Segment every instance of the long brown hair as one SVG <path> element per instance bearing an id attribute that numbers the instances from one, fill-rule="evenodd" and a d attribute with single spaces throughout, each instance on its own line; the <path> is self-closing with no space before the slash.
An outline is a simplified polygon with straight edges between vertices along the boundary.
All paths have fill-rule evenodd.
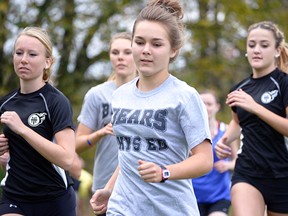
<path id="1" fill-rule="evenodd" d="M 137 17 L 134 23 L 132 34 L 133 38 L 134 36 L 135 29 L 138 23 L 145 20 L 158 22 L 162 24 L 167 30 L 168 35 L 171 46 L 172 49 L 178 53 L 174 57 L 170 59 L 170 62 L 173 62 L 178 55 L 180 49 L 184 43 L 184 24 L 182 20 L 183 16 L 183 11 L 181 6 L 178 0 L 150 0 L 145 8 L 143 8 Z"/>

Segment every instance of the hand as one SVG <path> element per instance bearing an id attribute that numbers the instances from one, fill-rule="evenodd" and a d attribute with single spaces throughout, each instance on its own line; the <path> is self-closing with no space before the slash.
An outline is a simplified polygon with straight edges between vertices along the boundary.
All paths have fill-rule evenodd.
<path id="1" fill-rule="evenodd" d="M 8 138 L 6 138 L 4 134 L 0 134 L 0 155 L 2 155 L 6 153 L 7 151 L 8 153 L 9 147 L 8 142 Z"/>
<path id="2" fill-rule="evenodd" d="M 17 113 L 14 111 L 5 111 L 1 116 L 0 120 L 1 122 L 1 123 L 5 124 L 13 131 L 17 134 L 20 135 L 24 133 L 25 133 L 24 130 L 26 126 L 24 124 Z"/>
<path id="3" fill-rule="evenodd" d="M 104 189 L 100 189 L 95 192 L 90 200 L 90 204 L 93 210 L 94 214 L 98 215 L 99 214 L 103 214 L 107 211 L 108 201 L 111 195 L 111 192 L 108 190 Z"/>
<path id="4" fill-rule="evenodd" d="M 223 173 L 229 169 L 228 166 L 227 161 L 221 160 L 218 161 L 214 163 L 214 167 L 219 173 Z"/>
<path id="5" fill-rule="evenodd" d="M 114 135 L 112 124 L 113 123 L 108 123 L 110 124 L 105 125 L 105 127 L 103 127 L 103 128 L 99 130 L 100 135 L 103 136 L 110 135 Z"/>
<path id="6" fill-rule="evenodd" d="M 139 173 L 142 179 L 146 182 L 158 182 L 162 181 L 162 168 L 158 165 L 154 163 L 150 162 L 147 162 L 142 160 L 138 160 L 139 165 L 138 168 Z"/>
<path id="7" fill-rule="evenodd" d="M 236 106 L 238 106 L 251 113 L 254 113 L 255 110 L 257 110 L 258 103 L 256 103 L 252 97 L 241 89 L 240 89 L 232 92 L 227 95 L 226 104 L 227 104 L 231 107 Z"/>
<path id="8" fill-rule="evenodd" d="M 226 144 L 227 138 L 228 137 L 224 137 L 220 139 L 217 143 L 215 147 L 216 154 L 219 159 L 224 159 L 231 156 L 231 147 Z"/>

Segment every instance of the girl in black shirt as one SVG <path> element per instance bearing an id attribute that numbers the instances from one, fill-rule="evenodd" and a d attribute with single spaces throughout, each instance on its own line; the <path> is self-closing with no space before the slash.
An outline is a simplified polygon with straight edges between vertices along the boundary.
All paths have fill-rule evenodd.
<path id="1" fill-rule="evenodd" d="M 8 143 L 10 158 L 7 165 L 6 175 L 1 183 L 3 190 L 3 196 L 0 206 L 0 215 L 12 213 L 19 215 L 37 216 L 41 215 L 70 216 L 76 215 L 75 210 L 75 195 L 71 186 L 71 179 L 65 170 L 69 170 L 74 158 L 75 152 L 75 140 L 74 127 L 72 117 L 72 109 L 69 101 L 60 91 L 48 83 L 50 75 L 50 70 L 53 63 L 52 50 L 52 44 L 45 30 L 35 27 L 27 27 L 20 33 L 15 42 L 13 58 L 14 70 L 20 81 L 20 88 L 3 97 L 0 101 L 0 107 L 1 121 L 3 128 L 3 134 L 0 135 L 0 153 L 4 153 Z"/>
<path id="2" fill-rule="evenodd" d="M 232 177 L 232 184 L 231 193 L 233 216 L 240 216 L 256 215 L 263 216 L 267 205 L 267 216 L 288 215 L 288 144 L 287 140 L 288 132 L 288 83 L 287 68 L 287 50 L 283 34 L 274 23 L 265 21 L 252 25 L 248 30 L 247 46 L 246 47 L 248 60 L 252 68 L 252 75 L 233 87 L 227 98 L 226 102 L 232 109 L 233 117 L 227 131 L 217 145 L 216 150 L 219 157 L 223 158 L 230 154 L 229 143 L 236 137 L 240 135 L 240 129 L 243 136 L 241 149 L 236 162 L 234 173 Z"/>

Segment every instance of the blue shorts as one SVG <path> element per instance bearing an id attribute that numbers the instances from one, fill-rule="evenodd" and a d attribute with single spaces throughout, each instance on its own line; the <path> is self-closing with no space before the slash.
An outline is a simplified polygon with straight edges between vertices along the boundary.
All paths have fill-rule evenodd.
<path id="1" fill-rule="evenodd" d="M 7 198 L 8 197 L 3 196 L 1 201 L 0 204 L 0 215 L 6 214 L 13 213 L 30 216 L 39 216 L 39 215 L 43 216 L 47 215 L 52 216 L 76 216 L 76 199 L 74 189 L 70 186 L 66 193 L 62 196 L 61 197 L 57 197 L 56 199 L 45 202 L 21 202 L 12 200 Z"/>
<path id="2" fill-rule="evenodd" d="M 214 212 L 222 212 L 227 214 L 228 216 L 229 209 L 231 204 L 230 200 L 226 200 L 222 199 L 224 200 L 220 200 L 214 203 L 196 203 L 198 204 L 198 208 L 200 213 L 200 216 L 206 216 Z"/>
<path id="3" fill-rule="evenodd" d="M 288 178 L 258 178 L 245 175 L 235 172 L 234 172 L 232 176 L 232 186 L 238 183 L 243 182 L 247 183 L 255 187 L 262 195 L 267 206 L 267 210 L 272 212 L 279 213 L 288 213 Z"/>

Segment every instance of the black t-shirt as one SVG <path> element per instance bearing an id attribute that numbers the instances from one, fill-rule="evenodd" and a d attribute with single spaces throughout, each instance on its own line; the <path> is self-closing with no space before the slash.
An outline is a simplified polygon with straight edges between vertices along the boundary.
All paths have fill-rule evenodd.
<path id="1" fill-rule="evenodd" d="M 242 131 L 243 137 L 243 144 L 241 153 L 238 156 L 236 163 L 235 170 L 246 175 L 257 177 L 274 178 L 288 177 L 288 143 L 286 138 L 257 116 L 239 107 L 233 107 L 232 110 L 237 114 Z M 232 92 L 234 90 L 241 89 L 250 95 L 255 101 L 279 116 L 286 117 L 285 109 L 288 105 L 288 75 L 278 69 L 276 69 L 271 73 L 263 77 L 255 79 L 251 77 L 244 80 L 232 88 Z"/>
<path id="2" fill-rule="evenodd" d="M 21 201 L 43 201 L 52 199 L 59 196 L 65 192 L 67 188 L 72 182 L 70 177 L 66 171 L 47 160 L 33 148 L 20 136 L 11 131 L 7 126 L 3 125 L 3 131 L 9 142 L 10 159 L 7 166 L 7 175 L 1 182 L 4 192 L 7 197 Z M 28 94 L 21 94 L 18 90 L 12 92 L 0 100 L 0 115 L 6 111 L 15 111 L 19 116 L 24 124 L 48 140 L 53 141 L 54 134 L 68 127 L 75 130 L 72 117 L 72 109 L 69 100 L 58 90 L 48 83 L 38 91 Z"/>

